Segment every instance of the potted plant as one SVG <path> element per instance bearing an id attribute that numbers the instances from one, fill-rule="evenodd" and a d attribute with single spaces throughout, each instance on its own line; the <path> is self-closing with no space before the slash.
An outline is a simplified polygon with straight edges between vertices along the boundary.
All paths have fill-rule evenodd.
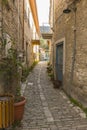
<path id="1" fill-rule="evenodd" d="M 20 91 L 21 88 L 20 83 L 21 78 L 20 73 L 20 72 L 19 68 L 22 67 L 21 63 L 18 58 L 18 53 L 17 49 L 11 48 L 8 51 L 8 55 L 0 60 L 0 74 L 1 80 L 3 83 L 4 93 L 10 93 L 14 95 L 14 120 L 21 120 L 23 116 L 25 102 L 26 102 L 25 98 L 21 96 Z M 21 111 L 21 109 L 20 105 L 21 106 L 23 107 Z M 18 107 L 18 111 L 17 113 L 17 109 Z M 20 114 L 22 115 L 19 115 Z"/>
<path id="2" fill-rule="evenodd" d="M 20 92 L 20 88 L 21 87 L 17 88 L 17 91 L 15 99 L 14 108 L 14 120 L 17 121 L 21 121 L 23 117 L 24 112 L 24 108 L 26 101 L 25 97 L 23 96 L 21 96 Z"/>

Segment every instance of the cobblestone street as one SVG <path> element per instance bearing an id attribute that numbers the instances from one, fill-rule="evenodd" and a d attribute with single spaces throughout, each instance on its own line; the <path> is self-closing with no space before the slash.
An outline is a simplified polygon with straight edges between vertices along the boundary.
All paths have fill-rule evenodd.
<path id="1" fill-rule="evenodd" d="M 87 130 L 87 120 L 85 114 L 77 107 L 70 103 L 69 99 L 68 99 L 62 90 L 56 89 L 53 88 L 53 85 L 48 76 L 46 72 L 46 62 L 40 62 L 34 69 L 29 76 L 26 82 L 26 86 L 23 88 L 24 94 L 26 98 L 27 102 L 26 101 L 25 112 L 24 117 L 22 121 L 22 126 L 19 128 L 16 129 L 20 130 L 18 129 L 25 130 Z"/>

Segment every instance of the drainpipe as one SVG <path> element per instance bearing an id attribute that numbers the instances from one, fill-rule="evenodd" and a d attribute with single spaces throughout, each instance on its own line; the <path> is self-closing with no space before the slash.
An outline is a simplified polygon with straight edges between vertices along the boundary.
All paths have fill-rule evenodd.
<path id="1" fill-rule="evenodd" d="M 1 42 L 4 42 L 2 41 L 3 39 L 3 4 L 2 0 L 1 1 L 1 22 L 0 20 L 1 24 L 1 40 L 2 38 Z M 2 44 L 1 47 L 2 49 Z"/>
<path id="2" fill-rule="evenodd" d="M 74 13 L 74 41 L 73 48 L 72 61 L 71 74 L 71 82 L 72 84 L 74 73 L 75 63 L 76 51 L 76 9 L 77 11 L 76 7 L 73 9 Z"/>
<path id="3" fill-rule="evenodd" d="M 24 10 L 25 4 L 24 0 L 23 1 L 23 37 L 22 46 L 22 50 L 24 50 Z"/>
<path id="4" fill-rule="evenodd" d="M 20 28 L 19 23 L 19 12 L 20 14 L 19 5 L 19 0 L 18 1 L 18 52 L 19 50 L 19 30 L 20 32 L 19 26 Z"/>
<path id="5" fill-rule="evenodd" d="M 28 69 L 28 43 L 26 41 L 26 65 Z"/>
<path id="6" fill-rule="evenodd" d="M 66 13 L 67 14 L 71 12 L 72 10 L 74 14 L 74 30 L 73 28 L 74 34 L 74 40 L 72 52 L 72 60 L 71 69 L 71 73 L 69 82 L 69 86 L 68 90 L 69 88 L 68 92 L 69 90 L 69 95 L 71 95 L 71 86 L 70 88 L 71 84 L 72 86 L 74 73 L 75 65 L 76 51 L 76 12 L 77 10 L 76 5 L 76 1 L 74 1 L 70 6 L 69 4 L 70 8 L 68 7 L 62 11 L 64 12 L 62 13 Z"/>
<path id="7" fill-rule="evenodd" d="M 53 46 L 53 70 L 55 75 L 55 65 L 54 54 L 54 50 L 55 44 L 53 43 L 52 42 Z M 54 14 L 54 0 L 52 0 L 53 8 L 53 34 L 54 32 L 54 24 L 55 26 L 54 21 L 54 17 L 55 19 Z M 52 40 L 54 43 L 54 36 Z"/>

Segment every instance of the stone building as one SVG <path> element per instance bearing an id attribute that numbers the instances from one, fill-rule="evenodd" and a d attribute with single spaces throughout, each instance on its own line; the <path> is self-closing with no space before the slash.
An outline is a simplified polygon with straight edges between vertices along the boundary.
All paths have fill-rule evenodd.
<path id="1" fill-rule="evenodd" d="M 22 39 L 23 35 L 23 18 L 21 14 L 20 12 L 19 14 L 20 9 L 22 8 L 23 4 L 22 5 L 20 8 L 19 4 L 20 4 L 18 0 L 17 1 L 15 0 L 9 1 L 11 0 L 0 0 L 0 60 L 6 57 L 8 53 L 8 51 L 11 47 L 16 48 L 19 53 L 22 50 L 23 38 Z M 2 79 L 0 76 L 0 94 L 2 94 L 4 87 L 3 88 L 4 84 Z M 23 2 L 23 1 L 24 0 L 20 1 Z M 22 11 L 23 13 L 23 8 Z M 11 64 L 10 62 L 9 64 Z"/>
<path id="2" fill-rule="evenodd" d="M 52 39 L 52 31 L 49 25 L 45 23 L 45 24 L 42 25 L 44 26 L 40 26 L 40 29 L 42 37 L 44 44 L 47 44 L 47 47 L 45 49 L 45 55 L 44 60 L 46 60 L 50 62 L 52 65 L 52 54 L 51 56 L 52 52 L 51 54 L 52 48 L 52 41 L 51 43 Z M 43 52 L 39 53 L 42 55 L 41 53 Z M 42 49 L 42 51 L 43 51 L 43 50 Z"/>
<path id="3" fill-rule="evenodd" d="M 1 4 L 0 5 L 0 15 L 1 13 L 0 17 L 1 27 L 0 29 L 2 30 L 0 30 L 2 37 L 6 40 L 7 44 L 6 42 L 6 48 L 5 46 L 6 50 L 7 53 L 7 49 L 9 49 L 10 48 L 12 43 L 15 43 L 14 47 L 15 45 L 15 47 L 20 49 L 22 48 L 22 44 L 23 40 L 22 40 L 23 24 L 23 18 L 21 14 L 19 12 L 20 9 L 18 8 L 22 8 L 23 5 L 23 3 L 21 7 L 19 7 L 19 1 L 13 0 L 12 1 L 8 0 L 4 1 L 6 0 L 0 0 Z M 24 0 L 20 1 L 23 2 L 23 1 Z"/>
<path id="4" fill-rule="evenodd" d="M 87 0 L 50 0 L 50 11 L 51 15 L 50 20 L 50 24 L 53 31 L 53 41 L 52 39 L 53 45 L 53 52 L 54 68 L 55 78 L 63 84 L 63 87 L 66 92 L 71 96 L 80 102 L 85 106 L 87 106 L 87 39 L 87 21 Z"/>
<path id="5" fill-rule="evenodd" d="M 40 35 L 39 26 L 37 10 L 36 1 L 28 0 L 0 0 L 0 56 L 1 56 L 0 58 L 7 56 L 8 52 L 8 50 L 12 47 L 16 48 L 18 52 L 18 56 L 19 60 L 21 60 L 24 66 L 29 67 L 32 65 L 35 60 L 34 56 L 33 47 L 36 45 L 37 48 L 37 44 L 40 44 L 39 39 Z M 1 88 L 2 90 L 1 84 L 0 86 L 0 91 L 2 94 Z M 34 46 L 33 44 L 34 41 Z M 3 49 L 2 47 L 3 44 Z M 38 49 L 39 51 L 39 46 Z M 0 83 L 2 82 L 1 80 Z M 2 40 L 3 38 L 3 42 Z"/>
<path id="6" fill-rule="evenodd" d="M 23 58 L 24 65 L 31 66 L 34 61 L 33 46 L 32 40 L 36 40 L 36 38 L 39 42 L 40 31 L 39 30 L 39 26 L 37 10 L 36 1 L 26 0 L 11 0 L 13 1 L 7 0 L 0 0 L 1 4 L 0 5 L 0 18 L 2 22 L 0 22 L 1 24 L 1 32 L 0 30 L 1 36 L 2 34 L 5 40 L 6 38 L 6 51 L 7 53 L 7 48 L 9 49 L 13 41 L 14 44 L 15 42 L 15 47 L 17 48 L 19 52 L 19 56 L 22 58 Z"/>
<path id="7" fill-rule="evenodd" d="M 31 66 L 32 64 L 35 60 L 34 54 L 35 56 L 36 54 L 37 59 L 39 60 L 38 56 L 39 54 L 38 55 L 39 51 L 39 47 L 40 41 L 39 42 L 40 32 L 38 18 L 37 10 L 36 1 L 29 0 L 25 0 L 24 3 L 24 44 L 25 56 L 26 54 L 25 59 L 27 66 Z M 37 52 L 34 52 L 34 49 L 35 47 Z"/>
<path id="8" fill-rule="evenodd" d="M 31 20 L 30 26 L 31 24 L 32 37 L 31 42 L 33 46 L 33 60 L 35 61 L 39 61 L 39 51 L 40 39 L 41 33 L 40 35 L 40 30 L 38 18 L 37 7 L 36 0 L 32 1 L 33 0 L 29 0 L 30 5 L 31 9 L 30 22 Z"/>

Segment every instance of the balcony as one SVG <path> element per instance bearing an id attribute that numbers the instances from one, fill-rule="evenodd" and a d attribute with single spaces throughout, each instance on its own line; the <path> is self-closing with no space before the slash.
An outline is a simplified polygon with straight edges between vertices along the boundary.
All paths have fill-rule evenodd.
<path id="1" fill-rule="evenodd" d="M 51 39 L 53 34 L 51 29 L 50 26 L 40 26 L 41 36 L 42 34 L 43 39 Z"/>

